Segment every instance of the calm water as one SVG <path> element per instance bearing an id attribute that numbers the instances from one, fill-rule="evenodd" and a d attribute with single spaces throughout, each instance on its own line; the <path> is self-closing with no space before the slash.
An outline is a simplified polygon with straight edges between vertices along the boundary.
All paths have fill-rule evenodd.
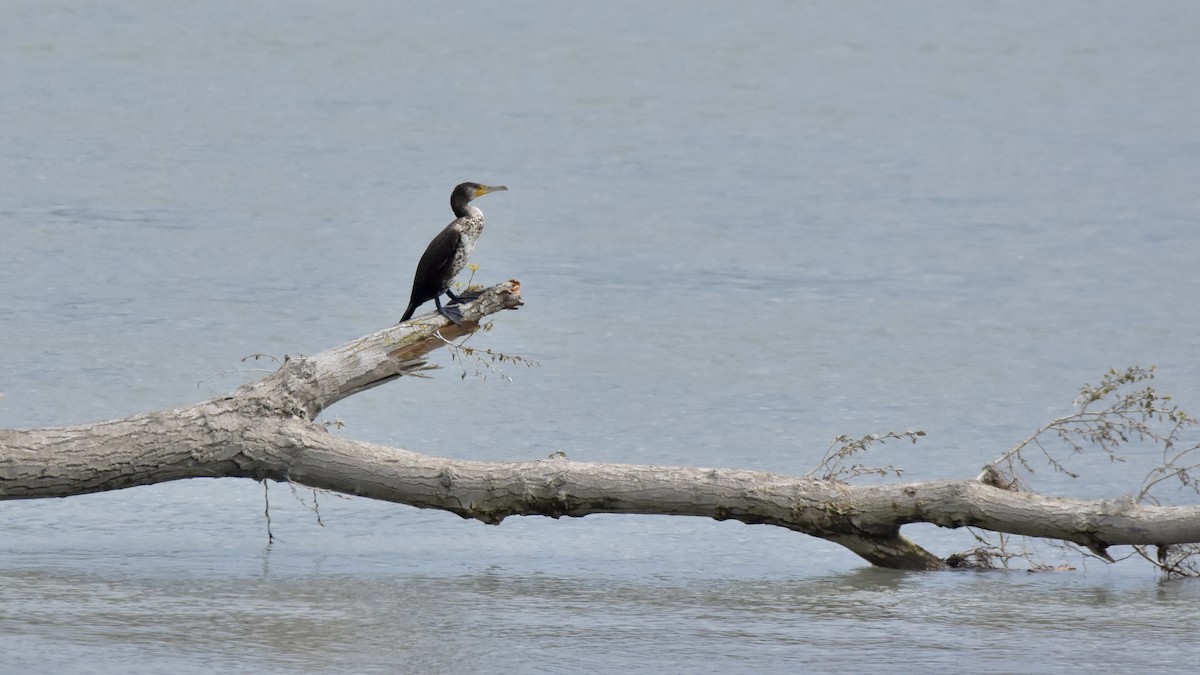
<path id="1" fill-rule="evenodd" d="M 1200 410 L 1200 314 L 1196 313 L 1200 250 L 1200 6 L 1190 2 L 1106 3 L 671 2 L 414 4 L 379 2 L 56 3 L 24 0 L 0 7 L 0 347 L 0 427 L 80 422 L 195 402 L 258 376 L 247 354 L 313 353 L 396 321 L 404 307 L 416 257 L 449 216 L 448 192 L 461 180 L 507 184 L 511 191 L 480 200 L 490 225 L 475 254 L 479 280 L 521 279 L 528 306 L 502 316 L 478 344 L 539 360 L 539 369 L 508 368 L 515 381 L 465 379 L 450 360 L 434 380 L 397 382 L 349 399 L 327 412 L 352 437 L 460 458 L 533 459 L 560 449 L 578 460 L 743 467 L 788 473 L 808 471 L 835 435 L 922 428 L 930 437 L 915 447 L 888 444 L 879 456 L 918 479 L 966 476 L 1042 422 L 1067 411 L 1078 387 L 1111 367 L 1158 364 L 1158 387 Z M 192 481 L 56 501 L 0 504 L 0 672 L 132 672 L 859 671 L 902 662 L 937 671 L 1191 670 L 1199 654 L 1196 584 L 1158 582 L 1144 566 L 1083 566 L 1075 574 L 904 574 L 875 570 L 833 544 L 767 528 L 680 518 L 516 519 L 494 528 L 434 512 L 321 494 L 322 527 L 286 485 L 269 488 L 276 545 L 266 548 L 262 486 L 249 481 Z M 1039 473 L 1040 488 L 1059 495 L 1112 496 L 1133 490 L 1151 452 L 1134 449 L 1127 467 L 1082 458 L 1080 482 Z M 965 534 L 918 526 L 907 533 L 942 555 L 971 546 Z"/>

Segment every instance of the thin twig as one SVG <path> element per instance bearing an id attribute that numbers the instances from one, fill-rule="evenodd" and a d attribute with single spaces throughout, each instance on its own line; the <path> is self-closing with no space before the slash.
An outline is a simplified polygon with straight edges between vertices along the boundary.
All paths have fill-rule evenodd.
<path id="1" fill-rule="evenodd" d="M 271 525 L 271 520 L 269 498 L 269 484 L 267 480 L 261 480 L 264 488 L 264 512 L 268 537 L 268 547 L 273 543 L 275 539 L 272 532 Z"/>

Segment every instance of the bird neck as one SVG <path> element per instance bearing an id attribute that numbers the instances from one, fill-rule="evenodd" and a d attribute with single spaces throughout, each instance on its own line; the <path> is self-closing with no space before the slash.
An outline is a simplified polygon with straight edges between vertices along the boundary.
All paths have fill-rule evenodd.
<path id="1" fill-rule="evenodd" d="M 459 218 L 477 218 L 482 217 L 482 212 L 476 207 L 468 203 L 454 203 L 452 206 L 455 216 Z"/>

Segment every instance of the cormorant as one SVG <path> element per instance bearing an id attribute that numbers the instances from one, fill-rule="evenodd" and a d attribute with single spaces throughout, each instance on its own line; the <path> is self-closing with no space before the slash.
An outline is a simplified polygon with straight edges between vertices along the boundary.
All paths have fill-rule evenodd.
<path id="1" fill-rule="evenodd" d="M 461 312 L 452 305 L 476 299 L 478 295 L 470 294 L 456 295 L 450 289 L 454 277 L 466 266 L 475 244 L 483 229 L 484 221 L 482 211 L 468 203 L 474 199 L 491 192 L 508 190 L 505 186 L 490 186 L 467 182 L 456 186 L 451 196 L 451 206 L 456 218 L 431 241 L 420 259 L 415 273 L 410 302 L 400 322 L 407 321 L 420 305 L 432 299 L 435 303 L 438 311 L 457 325 L 461 325 Z M 442 306 L 439 296 L 444 293 L 451 299 L 446 308 Z"/>

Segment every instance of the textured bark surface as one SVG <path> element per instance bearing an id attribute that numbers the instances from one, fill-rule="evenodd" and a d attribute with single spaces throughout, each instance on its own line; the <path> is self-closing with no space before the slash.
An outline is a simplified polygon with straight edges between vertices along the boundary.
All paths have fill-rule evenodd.
<path id="1" fill-rule="evenodd" d="M 225 395 L 195 405 L 91 424 L 26 430 L 0 430 L 0 499 L 60 497 L 196 477 L 239 477 L 280 480 L 424 508 L 440 509 L 494 524 L 511 515 L 582 516 L 594 513 L 631 513 L 699 516 L 783 527 L 840 543 L 873 564 L 900 569 L 942 569 L 946 563 L 900 535 L 900 526 L 925 521 L 950 528 L 964 526 L 1071 541 L 1102 551 L 1108 545 L 1200 542 L 1200 507 L 1147 507 L 1125 500 L 1077 501 L 1007 491 L 972 480 L 866 486 L 740 470 L 581 463 L 559 456 L 529 462 L 479 462 L 450 460 L 338 437 L 312 421 L 321 410 L 342 398 L 427 367 L 423 355 L 477 329 L 481 317 L 521 305 L 519 283 L 510 281 L 487 290 L 477 301 L 463 306 L 464 324 L 460 329 L 433 312 L 309 357 L 286 360 L 278 371 Z"/>

